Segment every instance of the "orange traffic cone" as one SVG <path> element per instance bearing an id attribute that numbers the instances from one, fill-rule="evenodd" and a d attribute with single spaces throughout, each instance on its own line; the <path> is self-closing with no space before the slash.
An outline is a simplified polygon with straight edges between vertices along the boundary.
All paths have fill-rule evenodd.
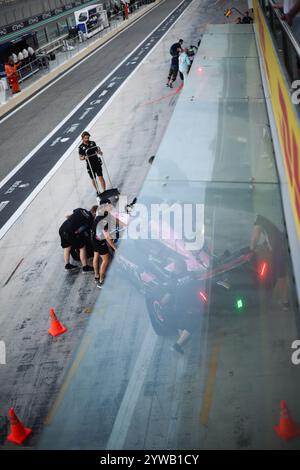
<path id="1" fill-rule="evenodd" d="M 15 413 L 13 408 L 10 408 L 9 412 L 9 416 L 11 428 L 11 433 L 7 436 L 7 440 L 13 443 L 20 445 L 24 442 L 27 437 L 32 433 L 32 429 L 24 427 L 22 423 L 19 420 Z"/>
<path id="2" fill-rule="evenodd" d="M 285 400 L 281 400 L 280 405 L 281 410 L 280 413 L 280 418 L 279 425 L 274 427 L 275 431 L 278 435 L 281 438 L 286 441 L 287 441 L 294 438 L 298 436 L 300 436 L 300 427 L 295 423 L 290 415 L 289 411 L 286 404 Z"/>
<path id="3" fill-rule="evenodd" d="M 50 310 L 50 314 L 51 322 L 50 328 L 48 331 L 49 334 L 55 337 L 67 331 L 67 328 L 62 325 L 57 318 L 55 314 L 54 309 L 51 308 Z"/>

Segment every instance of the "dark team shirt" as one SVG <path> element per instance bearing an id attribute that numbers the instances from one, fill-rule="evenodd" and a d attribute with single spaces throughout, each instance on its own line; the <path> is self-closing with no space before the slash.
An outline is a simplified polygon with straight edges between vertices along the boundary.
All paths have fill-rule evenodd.
<path id="1" fill-rule="evenodd" d="M 284 241 L 283 236 L 283 234 L 274 224 L 264 217 L 260 215 L 258 215 L 255 220 L 254 225 L 259 226 L 261 227 L 264 234 L 268 238 L 269 242 L 270 245 L 273 251 L 280 250 L 282 249 Z"/>
<path id="2" fill-rule="evenodd" d="M 179 55 L 178 49 L 181 49 L 182 47 L 180 43 L 178 42 L 179 43 L 175 43 L 171 46 L 170 50 L 170 54 L 173 56 Z"/>
<path id="3" fill-rule="evenodd" d="M 80 157 L 81 156 L 88 156 L 89 158 L 90 163 L 92 166 L 97 163 L 102 162 L 100 157 L 99 157 L 97 153 L 98 147 L 95 142 L 90 140 L 87 144 L 81 143 L 81 144 L 78 149 Z M 88 162 L 86 162 L 87 164 L 87 168 L 88 166 Z"/>
<path id="4" fill-rule="evenodd" d="M 94 219 L 91 213 L 91 212 L 81 208 L 79 208 L 74 210 L 72 215 L 64 222 L 63 227 L 66 232 L 70 233 L 74 233 L 80 229 L 84 227 L 90 228 L 91 229 L 93 225 Z"/>
<path id="5" fill-rule="evenodd" d="M 244 18 L 243 16 L 242 23 L 245 24 L 249 24 L 253 23 L 253 19 L 249 16 L 245 16 Z"/>

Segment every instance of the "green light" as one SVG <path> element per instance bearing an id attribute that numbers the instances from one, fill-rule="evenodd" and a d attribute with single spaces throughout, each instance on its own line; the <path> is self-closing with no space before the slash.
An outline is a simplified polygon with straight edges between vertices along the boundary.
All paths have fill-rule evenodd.
<path id="1" fill-rule="evenodd" d="M 238 310 L 239 308 L 239 310 L 243 308 L 244 304 L 242 299 L 238 299 L 236 302 L 236 306 Z"/>

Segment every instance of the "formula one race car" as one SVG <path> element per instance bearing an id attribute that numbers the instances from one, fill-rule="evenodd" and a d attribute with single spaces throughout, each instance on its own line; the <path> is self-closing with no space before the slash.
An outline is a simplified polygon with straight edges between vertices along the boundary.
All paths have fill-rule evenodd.
<path id="1" fill-rule="evenodd" d="M 206 243 L 197 251 L 190 251 L 183 240 L 179 239 L 170 227 L 152 221 L 148 223 L 156 226 L 157 233 L 166 232 L 170 234 L 169 238 L 158 237 L 146 239 L 133 239 L 129 237 L 119 240 L 120 248 L 114 256 L 114 267 L 145 295 L 147 309 L 153 328 L 158 335 L 166 335 L 171 334 L 177 329 L 179 316 L 188 312 L 201 314 L 209 311 L 214 313 L 245 309 L 248 306 L 257 304 L 259 296 L 258 291 L 267 291 L 275 286 L 277 280 L 276 273 L 272 266 L 272 258 L 269 246 L 266 242 L 254 252 L 248 247 L 232 253 L 226 251 L 220 256 L 216 256 Z M 117 243 L 121 233 L 128 225 L 130 218 L 130 212 L 136 200 L 125 207 L 125 213 L 111 213 L 118 222 L 115 227 L 115 232 L 110 234 L 111 238 Z M 92 248 L 89 235 L 87 232 L 87 247 L 88 255 L 92 255 Z M 79 254 L 72 250 L 72 255 L 75 259 L 79 259 Z"/>
<path id="2" fill-rule="evenodd" d="M 205 245 L 197 254 L 185 249 L 183 241 L 149 240 L 124 240 L 122 249 L 115 257 L 115 264 L 145 295 L 147 309 L 153 328 L 158 335 L 166 335 L 174 333 L 178 324 L 178 315 L 189 311 L 193 312 L 204 313 L 209 310 L 213 312 L 240 310 L 257 303 L 259 290 L 268 290 L 274 287 L 276 279 L 272 271 L 270 250 L 266 244 L 262 245 L 254 252 L 247 248 L 231 253 L 227 251 L 220 257 L 215 257 Z M 167 302 L 161 301 L 167 298 Z"/>

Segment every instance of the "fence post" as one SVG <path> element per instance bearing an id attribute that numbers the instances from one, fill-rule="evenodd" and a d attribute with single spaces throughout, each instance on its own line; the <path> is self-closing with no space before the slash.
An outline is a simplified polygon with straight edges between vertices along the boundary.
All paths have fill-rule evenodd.
<path id="1" fill-rule="evenodd" d="M 5 365 L 6 363 L 6 346 L 4 341 L 0 341 L 0 365 Z"/>

